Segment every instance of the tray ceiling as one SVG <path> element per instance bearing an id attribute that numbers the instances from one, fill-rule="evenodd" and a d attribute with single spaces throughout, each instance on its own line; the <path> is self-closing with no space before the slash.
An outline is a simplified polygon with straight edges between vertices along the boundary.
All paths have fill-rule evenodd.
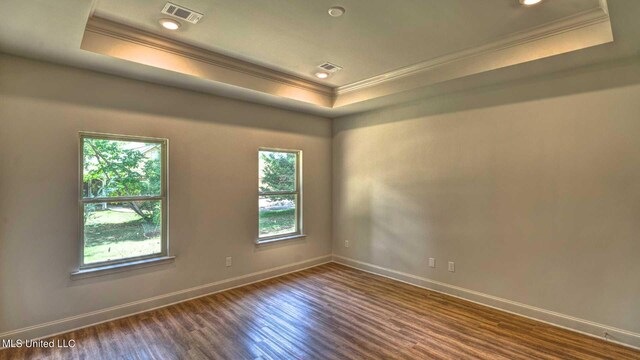
<path id="1" fill-rule="evenodd" d="M 549 0 L 531 8 L 520 6 L 517 0 L 403 0 L 399 1 L 379 0 L 327 0 L 299 1 L 281 0 L 259 1 L 219 0 L 174 0 L 173 2 L 204 14 L 204 18 L 194 25 L 183 21 L 183 26 L 176 32 L 163 31 L 157 24 L 166 0 L 133 1 L 129 0 L 99 0 L 95 8 L 94 16 L 114 21 L 212 51 L 312 80 L 318 65 L 327 60 L 345 68 L 321 83 L 333 86 L 342 86 L 421 62 L 489 43 L 498 39 L 596 8 L 601 8 L 600 0 Z M 339 5 L 346 9 L 346 14 L 336 19 L 326 12 L 332 5 Z"/>
<path id="2" fill-rule="evenodd" d="M 198 25 L 184 22 L 177 32 L 164 31 L 158 23 L 165 1 L 85 0 L 34 1 L 4 0 L 4 8 L 15 15 L 0 24 L 0 51 L 72 65 L 139 79 L 334 117 L 375 108 L 397 102 L 493 83 L 493 79 L 507 80 L 638 55 L 640 27 L 634 20 L 640 11 L 640 1 L 615 0 L 546 0 L 538 6 L 524 9 L 516 0 L 473 1 L 469 0 L 362 1 L 344 0 L 338 3 L 323 1 L 231 1 L 182 0 L 173 2 L 204 14 Z M 343 66 L 343 70 L 323 80 L 313 77 L 317 65 L 326 61 Z M 327 8 L 337 4 L 347 9 L 343 17 L 333 18 L 327 14 Z M 477 75 L 492 72 L 491 79 Z"/>

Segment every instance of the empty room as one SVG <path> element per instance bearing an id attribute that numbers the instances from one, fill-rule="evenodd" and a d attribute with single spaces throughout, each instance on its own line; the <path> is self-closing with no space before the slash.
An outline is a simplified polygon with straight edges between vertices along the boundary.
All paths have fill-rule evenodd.
<path id="1" fill-rule="evenodd" d="M 640 0 L 107 0 L 0 0 L 0 360 L 38 359 L 640 359 Z"/>

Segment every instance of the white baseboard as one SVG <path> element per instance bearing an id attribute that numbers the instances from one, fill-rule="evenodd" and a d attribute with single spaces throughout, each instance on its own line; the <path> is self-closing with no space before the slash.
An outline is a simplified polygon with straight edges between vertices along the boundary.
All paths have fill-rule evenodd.
<path id="1" fill-rule="evenodd" d="M 0 334 L 0 339 L 38 339 L 53 336 L 163 307 L 262 281 L 324 264 L 332 261 L 340 264 L 385 277 L 503 311 L 602 339 L 605 332 L 609 334 L 608 341 L 640 350 L 640 334 L 543 309 L 463 288 L 341 256 L 333 254 L 319 257 L 219 281 L 150 298 L 32 326 L 6 332 Z"/>
<path id="2" fill-rule="evenodd" d="M 535 307 L 509 300 L 429 279 L 341 256 L 333 254 L 333 261 L 340 264 L 371 273 L 451 296 L 516 315 L 521 316 L 579 333 L 602 339 L 635 349 L 640 349 L 640 334 L 555 312 Z M 606 340 L 604 333 L 609 334 Z"/>
<path id="3" fill-rule="evenodd" d="M 323 256 L 260 271 L 207 284 L 120 305 L 41 324 L 31 326 L 6 332 L 0 334 L 0 339 L 37 339 L 49 337 L 87 327 L 167 306 L 242 286 L 310 268 L 330 262 L 332 255 Z M 0 341 L 0 351 L 3 345 Z"/>

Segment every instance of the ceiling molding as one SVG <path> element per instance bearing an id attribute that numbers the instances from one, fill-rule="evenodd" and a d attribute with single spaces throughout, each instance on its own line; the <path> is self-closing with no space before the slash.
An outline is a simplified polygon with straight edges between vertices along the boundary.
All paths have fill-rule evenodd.
<path id="1" fill-rule="evenodd" d="M 354 83 L 337 90 L 329 84 L 299 75 L 288 76 L 257 66 L 210 54 L 204 50 L 164 39 L 172 33 L 158 30 L 157 35 L 147 33 L 118 24 L 100 25 L 98 19 L 91 19 L 91 14 L 104 0 L 59 0 L 54 2 L 10 0 L 3 3 L 3 8 L 13 15 L 0 22 L 0 49 L 2 53 L 70 66 L 143 81 L 333 118 L 467 90 L 527 79 L 630 58 L 637 59 L 640 49 L 640 24 L 636 19 L 640 11 L 640 1 L 618 0 L 589 2 L 592 10 L 503 39 L 503 47 L 493 45 L 492 51 L 481 52 L 475 47 L 475 55 L 459 53 L 429 61 L 370 79 L 370 85 L 355 89 Z M 547 6 L 553 10 L 553 1 L 534 9 L 524 9 L 509 0 L 512 11 L 518 11 L 511 20 L 535 11 L 545 12 Z M 145 26 L 158 26 L 154 19 L 148 18 Z M 576 3 L 589 0 L 568 0 Z M 52 26 L 33 26 L 45 23 Z M 530 32 L 537 31 L 537 39 Z M 352 87 L 352 91 L 340 91 Z M 515 40 L 522 40 L 518 46 Z"/>
<path id="2" fill-rule="evenodd" d="M 360 103 L 368 102 L 393 95 L 484 72 L 606 43 L 613 41 L 610 21 L 605 1 L 600 6 L 548 23 L 506 36 L 493 42 L 419 63 L 346 85 L 334 88 L 275 70 L 170 39 L 105 19 L 94 17 L 90 18 L 86 26 L 81 48 L 85 50 L 189 75 L 283 99 L 300 101 L 324 109 L 337 109 Z"/>
<path id="3" fill-rule="evenodd" d="M 321 106 L 331 106 L 333 102 L 334 92 L 333 88 L 265 67 L 173 40 L 102 18 L 93 17 L 88 20 L 83 39 L 81 49 L 132 61 L 145 63 L 141 59 L 149 60 L 146 64 L 226 83 L 293 99 L 315 103 Z M 179 68 L 172 66 L 161 66 L 161 60 L 168 64 L 179 62 L 184 65 Z"/>
<path id="4" fill-rule="evenodd" d="M 499 52 L 503 50 L 524 45 L 563 34 L 610 21 L 605 2 L 605 6 L 597 7 L 533 28 L 507 36 L 491 43 L 432 59 L 349 84 L 334 88 L 336 96 L 372 87 L 380 84 L 394 81 L 406 77 L 415 76 L 427 72 L 436 71 L 440 67 L 463 60 L 475 58 L 480 56 Z"/>

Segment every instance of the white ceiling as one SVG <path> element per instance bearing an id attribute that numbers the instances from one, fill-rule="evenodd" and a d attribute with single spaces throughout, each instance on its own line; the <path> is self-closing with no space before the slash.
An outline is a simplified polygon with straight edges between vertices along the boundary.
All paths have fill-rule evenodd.
<path id="1" fill-rule="evenodd" d="M 183 26 L 176 32 L 163 30 L 158 23 L 158 19 L 165 16 L 160 13 L 167 0 L 134 1 L 130 0 L 97 0 L 95 15 L 213 51 L 317 81 L 313 76 L 319 64 L 328 61 L 344 67 L 342 71 L 322 82 L 335 86 L 341 86 L 424 61 L 477 46 L 599 6 L 599 0 L 549 0 L 538 6 L 524 8 L 515 0 L 268 0 L 173 0 L 173 2 L 204 14 L 203 19 L 195 25 L 182 21 Z M 339 5 L 347 10 L 343 17 L 333 18 L 327 14 L 328 7 Z"/>
<path id="2" fill-rule="evenodd" d="M 282 0 L 175 0 L 175 2 L 206 14 L 200 25 L 184 25 L 184 31 L 170 35 L 179 40 L 308 78 L 313 71 L 312 66 L 321 61 L 330 61 L 346 67 L 341 74 L 332 78 L 328 85 L 341 85 L 470 47 L 476 48 L 517 31 L 574 14 L 605 0 L 546 0 L 539 7 L 524 9 L 517 5 L 517 0 L 402 0 L 392 1 L 370 0 L 343 0 L 336 2 L 321 0 L 286 1 Z M 136 79 L 235 98 L 332 117 L 369 110 L 399 102 L 530 77 L 626 58 L 637 58 L 640 52 L 640 0 L 607 0 L 614 42 L 541 58 L 511 66 L 502 66 L 430 82 L 417 83 L 413 88 L 357 99 L 358 92 L 349 93 L 355 100 L 340 107 L 323 106 L 256 90 L 87 51 L 80 49 L 88 19 L 93 13 L 165 36 L 158 28 L 157 20 L 164 1 L 150 0 L 0 0 L 0 8 L 5 16 L 0 24 L 0 52 L 84 68 Z M 348 11 L 342 18 L 334 19 L 325 14 L 330 5 L 343 5 Z M 147 7 L 156 9 L 146 14 L 138 12 Z M 117 11 L 128 15 L 120 19 L 115 17 Z"/>

